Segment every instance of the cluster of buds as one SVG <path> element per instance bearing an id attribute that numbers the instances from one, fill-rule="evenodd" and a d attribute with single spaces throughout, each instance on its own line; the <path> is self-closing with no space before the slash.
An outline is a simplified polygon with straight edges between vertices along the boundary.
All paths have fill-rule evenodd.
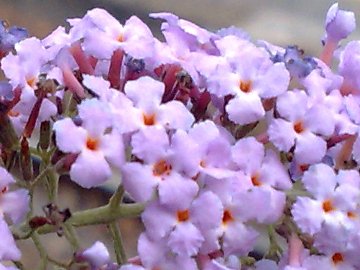
<path id="1" fill-rule="evenodd" d="M 264 41 L 252 41 L 247 33 L 233 26 L 213 33 L 170 13 L 154 13 L 149 16 L 163 21 L 161 28 L 165 39 L 161 41 L 154 37 L 149 28 L 138 17 L 132 16 L 123 25 L 106 11 L 98 8 L 88 11 L 83 18 L 69 19 L 70 29 L 59 27 L 44 39 L 28 38 L 16 43 L 13 50 L 7 50 L 1 61 L 1 67 L 8 80 L 0 86 L 0 120 L 7 124 L 0 127 L 1 158 L 9 169 L 12 160 L 19 156 L 23 179 L 16 182 L 24 188 L 13 191 L 11 198 L 18 197 L 16 206 L 7 204 L 7 185 L 15 180 L 2 167 L 0 181 L 8 179 L 0 193 L 1 212 L 7 213 L 15 224 L 25 218 L 32 188 L 43 179 L 34 172 L 31 149 L 43 160 L 41 165 L 55 168 L 51 175 L 69 175 L 70 179 L 84 188 L 98 187 L 119 174 L 118 186 L 133 202 L 145 206 L 140 216 L 145 228 L 138 240 L 138 257 L 113 263 L 106 247 L 98 241 L 89 249 L 75 252 L 73 263 L 86 262 L 94 269 L 143 270 L 158 269 L 215 270 L 264 269 L 304 270 L 327 269 L 360 269 L 360 258 L 357 254 L 360 249 L 360 177 L 359 173 L 360 151 L 359 129 L 360 125 L 360 41 L 353 41 L 342 47 L 339 43 L 355 29 L 354 13 L 341 10 L 334 3 L 326 16 L 323 54 L 319 58 L 307 56 L 298 46 L 279 47 Z M 0 243 L 0 261 L 19 261 L 20 255 L 4 219 L 0 218 L 0 232 L 9 242 L 5 250 Z M 58 223 L 48 218 L 40 220 L 30 212 L 26 215 L 33 233 L 44 225 L 60 226 L 73 218 L 69 214 Z M 47 177 L 51 203 L 56 203 L 56 182 Z M 256 247 L 265 236 L 269 243 L 261 256 L 256 255 Z M 108 203 L 111 207 L 118 198 L 118 194 Z M 332 61 L 336 56 L 338 65 L 332 69 Z M 34 138 L 40 138 L 34 146 Z"/>

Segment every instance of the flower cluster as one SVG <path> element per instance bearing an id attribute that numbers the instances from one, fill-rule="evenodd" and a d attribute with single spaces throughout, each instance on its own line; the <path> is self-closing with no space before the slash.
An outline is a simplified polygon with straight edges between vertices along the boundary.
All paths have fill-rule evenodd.
<path id="1" fill-rule="evenodd" d="M 89 10 L 83 18 L 69 19 L 70 29 L 59 27 L 44 39 L 28 38 L 16 43 L 13 51 L 6 50 L 0 65 L 8 80 L 0 98 L 3 108 L 0 120 L 14 127 L 14 136 L 0 136 L 1 149 L 7 159 L 10 150 L 20 152 L 20 163 L 24 180 L 30 179 L 31 189 L 41 178 L 33 179 L 29 157 L 30 137 L 39 137 L 38 154 L 60 174 L 68 174 L 71 180 L 85 188 L 97 187 L 120 173 L 119 185 L 133 202 L 144 206 L 141 218 L 145 229 L 138 239 L 138 256 L 120 265 L 113 263 L 105 246 L 99 242 L 75 255 L 76 262 L 86 262 L 94 269 L 140 270 L 145 269 L 225 269 L 284 269 L 288 270 L 337 269 L 359 269 L 360 263 L 358 252 L 360 245 L 359 223 L 360 203 L 360 180 L 358 163 L 360 159 L 360 82 L 358 74 L 360 67 L 360 41 L 353 41 L 342 47 L 338 44 L 355 29 L 354 13 L 340 10 L 336 3 L 329 9 L 325 23 L 324 50 L 319 58 L 306 56 L 298 46 L 279 47 L 264 41 L 252 41 L 247 33 L 234 27 L 211 32 L 169 13 L 150 14 L 152 18 L 162 20 L 163 41 L 158 40 L 141 20 L 133 15 L 122 25 L 104 9 Z M 29 193 L 23 188 L 6 193 L 8 185 L 14 181 L 5 169 L 0 168 L 0 207 L 16 224 L 25 216 Z M 7 248 L 0 247 L 0 260 L 19 260 L 20 252 L 16 247 L 5 220 L 0 217 L 0 232 Z M 254 251 L 263 235 L 270 240 L 263 258 L 255 262 Z M 339 64 L 331 70 L 331 61 L 336 55 Z M 279 238 L 288 241 L 283 246 L 277 242 Z M 15 37 L 20 30 L 7 32 Z M 48 138 L 53 131 L 53 142 Z"/>

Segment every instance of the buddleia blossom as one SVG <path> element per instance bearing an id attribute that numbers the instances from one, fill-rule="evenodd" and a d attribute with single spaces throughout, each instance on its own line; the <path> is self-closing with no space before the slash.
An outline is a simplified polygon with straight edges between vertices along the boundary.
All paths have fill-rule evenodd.
<path id="1" fill-rule="evenodd" d="M 215 42 L 222 56 L 228 61 L 228 65 L 214 72 L 209 79 L 209 92 L 221 97 L 228 95 L 234 96 L 225 107 L 226 111 L 229 115 L 229 119 L 236 123 L 244 125 L 260 120 L 265 114 L 265 110 L 262 104 L 262 99 L 267 99 L 275 97 L 286 91 L 289 81 L 289 75 L 283 63 L 272 63 L 267 54 L 248 41 L 240 39 L 234 36 L 227 36 Z"/>
<path id="2" fill-rule="evenodd" d="M 10 187 L 16 182 L 8 171 L 0 166 L 0 217 L 4 219 L 4 215 L 10 217 L 13 223 L 18 223 L 22 221 L 29 210 L 29 196 L 27 190 L 23 189 L 10 190 Z"/>
<path id="3" fill-rule="evenodd" d="M 78 156 L 70 168 L 70 175 L 71 179 L 80 185 L 87 188 L 99 185 L 105 182 L 111 175 L 111 171 L 110 164 L 118 168 L 124 163 L 124 149 L 121 135 L 115 129 L 111 131 L 112 125 L 111 118 L 100 102 L 94 99 L 83 102 L 78 108 L 80 117 L 82 122 L 81 126 L 76 126 L 72 119 L 68 118 L 57 121 L 54 125 L 54 129 L 56 137 L 56 142 L 59 149 L 65 153 L 70 153 Z"/>
<path id="4" fill-rule="evenodd" d="M 321 161 L 327 151 L 325 138 L 333 133 L 335 126 L 335 122 L 331 111 L 322 104 L 310 104 L 310 99 L 304 91 L 294 90 L 285 93 L 278 98 L 276 109 L 281 117 L 272 119 L 268 130 L 269 138 L 280 151 L 288 151 L 294 146 L 294 155 L 297 161 L 301 164 L 312 164 Z M 312 156 L 306 153 L 316 148 Z M 317 125 L 321 120 L 322 126 Z"/>
<path id="5" fill-rule="evenodd" d="M 8 189 L 16 182 L 7 170 L 0 166 L 0 233 L 1 237 L 0 246 L 0 269 L 7 269 L 12 270 L 18 268 L 12 267 L 6 267 L 1 264 L 1 261 L 20 260 L 21 255 L 20 251 L 16 245 L 14 238 L 8 224 L 6 223 L 5 218 L 9 217 L 14 224 L 18 224 L 22 221 L 29 210 L 29 198 L 28 191 L 24 189 L 10 190 Z"/>
<path id="6" fill-rule="evenodd" d="M 107 248 L 99 240 L 89 248 L 75 252 L 73 263 L 87 263 L 91 269 L 151 270 L 164 269 L 238 270 L 243 269 L 270 270 L 359 269 L 359 220 L 360 179 L 358 167 L 360 149 L 359 128 L 360 121 L 359 41 L 352 41 L 339 51 L 339 64 L 333 71 L 330 64 L 340 40 L 346 38 L 355 28 L 354 14 L 340 9 L 336 3 L 328 11 L 325 24 L 324 50 L 320 58 L 310 57 L 298 46 L 279 47 L 264 41 L 252 42 L 247 34 L 234 27 L 212 32 L 170 13 L 153 13 L 150 17 L 162 20 L 163 41 L 156 39 L 146 24 L 134 15 L 123 23 L 101 8 L 92 9 L 81 18 L 69 19 L 70 28 L 59 27 L 42 40 L 33 37 L 20 41 L 22 31 L 0 25 L 0 50 L 1 66 L 8 81 L 0 84 L 0 142 L 2 159 L 8 163 L 5 126 L 13 122 L 19 136 L 27 137 L 45 122 L 53 133 L 51 150 L 45 150 L 51 143 L 43 144 L 44 130 L 38 147 L 30 140 L 31 151 L 39 151 L 41 156 L 51 152 L 51 161 L 58 173 L 69 173 L 70 179 L 85 188 L 99 187 L 112 177 L 120 186 L 110 205 L 99 209 L 115 209 L 111 214 L 117 215 L 117 198 L 124 188 L 124 198 L 144 207 L 141 217 L 145 229 L 138 239 L 138 256 L 120 266 L 112 262 Z M 15 181 L 5 169 L 0 168 L 0 262 L 21 259 L 7 222 L 17 225 L 28 212 L 29 194 L 25 189 L 16 188 Z M 265 258 L 253 263 L 250 259 L 265 226 L 269 229 L 269 249 Z M 12 151 L 22 159 L 25 147 L 14 145 Z M 51 82 L 51 90 L 42 92 L 44 82 Z M 279 237 L 284 241 L 284 251 L 280 253 Z M 0 269 L 12 269 L 1 264 Z"/>

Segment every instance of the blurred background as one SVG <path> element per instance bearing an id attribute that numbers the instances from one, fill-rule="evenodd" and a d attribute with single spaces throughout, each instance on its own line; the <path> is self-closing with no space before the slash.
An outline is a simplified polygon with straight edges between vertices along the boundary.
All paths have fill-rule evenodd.
<path id="1" fill-rule="evenodd" d="M 320 41 L 324 31 L 323 27 L 326 13 L 333 1 L 323 0 L 105 0 L 101 1 L 89 0 L 0 0 L 0 18 L 8 21 L 10 25 L 16 25 L 25 27 L 29 30 L 30 34 L 43 38 L 59 25 L 66 25 L 66 18 L 82 17 L 88 9 L 95 7 L 101 7 L 106 9 L 122 23 L 132 15 L 136 15 L 146 22 L 157 36 L 159 36 L 160 22 L 148 18 L 148 14 L 152 12 L 168 11 L 210 30 L 214 30 L 232 25 L 242 28 L 250 34 L 254 40 L 259 39 L 264 39 L 275 44 L 284 46 L 292 44 L 299 45 L 307 54 L 318 55 L 321 49 Z M 111 194 L 110 190 L 103 189 L 83 190 L 66 180 L 62 180 L 60 189 L 61 207 L 70 207 L 72 211 L 98 206 L 105 204 Z M 136 239 L 141 230 L 140 222 L 135 220 L 122 220 L 120 223 L 126 243 L 129 257 L 136 254 Z M 99 238 L 106 242 L 111 250 L 111 239 L 105 225 L 78 230 L 82 239 L 84 249 Z M 72 255 L 72 251 L 63 239 L 59 240 L 56 235 L 42 237 L 43 242 L 50 251 L 51 256 L 58 257 L 64 260 L 69 259 Z M 30 269 L 36 269 L 38 258 L 37 252 L 29 241 L 23 241 L 19 244 L 24 248 L 23 263 Z M 342 0 L 338 2 L 342 9 L 354 11 L 360 23 L 360 0 Z M 46 204 L 46 198 L 39 189 L 37 213 L 42 216 L 41 206 Z M 360 30 L 358 29 L 349 39 L 360 39 Z"/>
<path id="2" fill-rule="evenodd" d="M 318 53 L 320 49 L 320 42 L 323 32 L 323 27 L 326 11 L 334 1 L 324 0 L 193 0 L 106 0 L 99 1 L 92 0 L 0 0 L 0 18 L 6 19 L 12 24 L 27 27 L 34 36 L 44 37 L 59 25 L 66 25 L 65 19 L 71 17 L 82 17 L 88 9 L 95 7 L 103 7 L 122 22 L 132 15 L 136 15 L 142 19 L 158 34 L 160 23 L 148 18 L 149 12 L 170 11 L 181 17 L 192 21 L 207 29 L 214 30 L 232 25 L 238 26 L 249 32 L 254 39 L 265 39 L 279 45 L 297 44 L 311 54 Z M 358 16 L 360 13 L 360 0 L 340 0 L 339 4 L 342 9 L 353 10 Z M 360 39 L 360 30 L 351 36 L 351 39 Z"/>

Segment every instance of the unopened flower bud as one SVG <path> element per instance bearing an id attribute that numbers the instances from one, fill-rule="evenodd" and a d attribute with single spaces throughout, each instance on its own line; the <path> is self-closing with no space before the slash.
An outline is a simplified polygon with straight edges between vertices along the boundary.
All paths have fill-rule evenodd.
<path id="1" fill-rule="evenodd" d="M 30 181 L 33 177 L 33 168 L 30 151 L 28 142 L 26 138 L 24 136 L 21 141 L 20 158 L 20 163 L 22 175 L 24 180 L 26 181 Z"/>
<path id="2" fill-rule="evenodd" d="M 50 136 L 51 132 L 50 123 L 49 121 L 43 121 L 40 126 L 40 134 L 39 145 L 42 150 L 46 150 L 49 146 L 50 144 Z"/>

